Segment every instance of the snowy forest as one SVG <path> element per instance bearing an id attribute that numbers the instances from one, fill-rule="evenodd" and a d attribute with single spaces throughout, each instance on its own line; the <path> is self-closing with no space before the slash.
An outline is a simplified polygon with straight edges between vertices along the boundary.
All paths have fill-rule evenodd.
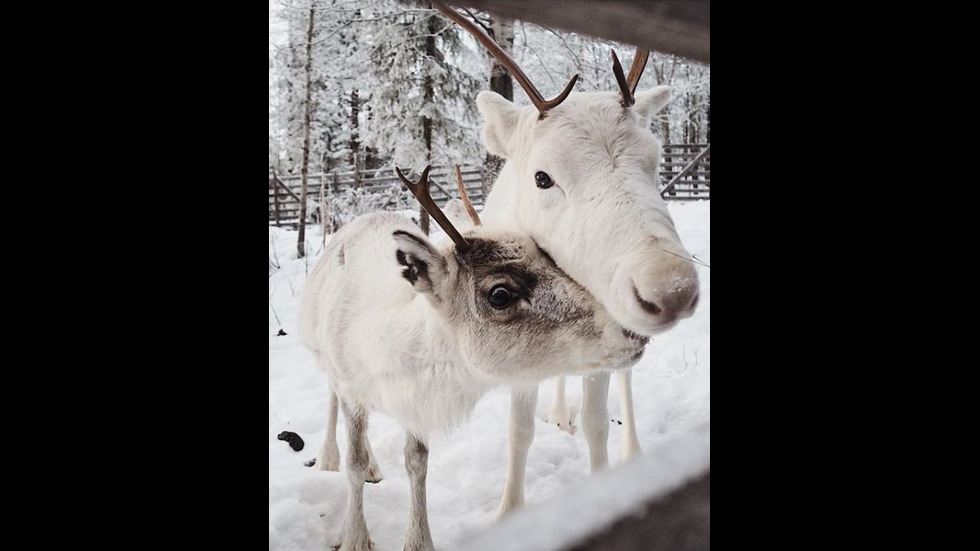
<path id="1" fill-rule="evenodd" d="M 491 88 L 491 57 L 469 34 L 428 8 L 428 3 L 388 0 L 270 0 L 269 167 L 282 175 L 299 175 L 304 164 L 305 112 L 309 92 L 310 122 L 307 167 L 309 172 L 375 171 L 394 167 L 461 164 L 482 165 L 485 158 L 475 100 L 477 92 Z M 580 74 L 575 92 L 616 91 L 610 59 L 611 48 L 628 64 L 635 51 L 633 47 L 518 21 L 496 20 L 486 13 L 468 12 L 506 48 L 546 96 L 559 92 L 572 74 Z M 672 100 L 653 122 L 653 130 L 664 143 L 710 143 L 709 66 L 653 51 L 638 89 L 664 84 L 672 86 Z M 520 105 L 530 104 L 520 87 L 508 97 Z M 510 87 L 510 78 L 493 90 Z"/>

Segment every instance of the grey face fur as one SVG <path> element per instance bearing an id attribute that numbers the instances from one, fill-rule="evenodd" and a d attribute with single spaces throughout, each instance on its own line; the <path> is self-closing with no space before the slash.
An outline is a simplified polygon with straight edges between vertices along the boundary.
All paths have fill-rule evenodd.
<path id="1" fill-rule="evenodd" d="M 429 246 L 428 256 L 398 250 L 397 260 L 403 267 L 403 277 L 424 293 L 458 331 L 468 366 L 491 379 L 537 381 L 546 376 L 598 368 L 603 361 L 606 369 L 632 365 L 639 357 L 648 339 L 624 331 L 592 296 L 560 270 L 549 256 L 530 238 L 512 233 L 490 232 L 478 228 L 464 235 L 471 246 L 464 250 L 454 247 L 446 254 L 438 254 Z M 505 306 L 490 301 L 492 290 L 504 287 L 512 298 Z M 516 366 L 535 365 L 535 373 L 524 375 Z M 433 274 L 445 271 L 447 278 L 438 278 Z"/>

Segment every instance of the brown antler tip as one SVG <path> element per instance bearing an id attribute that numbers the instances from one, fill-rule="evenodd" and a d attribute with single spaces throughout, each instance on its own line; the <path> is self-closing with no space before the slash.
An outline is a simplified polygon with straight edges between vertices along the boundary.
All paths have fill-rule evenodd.
<path id="1" fill-rule="evenodd" d="M 427 165 L 423 171 L 420 177 L 418 182 L 414 183 L 409 180 L 402 172 L 398 167 L 395 167 L 395 171 L 398 176 L 407 187 L 411 190 L 415 188 L 418 184 L 427 183 L 428 177 L 429 172 L 431 168 L 431 165 Z"/>
<path id="2" fill-rule="evenodd" d="M 561 94 L 554 100 L 558 103 L 562 102 L 569 94 L 572 90 L 578 79 L 580 75 L 576 73 L 570 80 L 568 84 Z"/>
<path id="3" fill-rule="evenodd" d="M 622 105 L 625 107 L 629 107 L 636 103 L 621 64 L 615 51 L 611 49 L 611 55 L 613 62 L 613 67 L 614 75 L 621 92 L 622 98 Z"/>
<path id="4" fill-rule="evenodd" d="M 482 222 L 471 202 L 466 191 L 461 172 L 460 166 L 457 164 L 455 168 L 457 179 L 457 184 L 460 195 L 460 198 L 474 226 L 481 226 Z"/>
<path id="5" fill-rule="evenodd" d="M 401 179 L 403 183 L 411 189 L 411 188 L 414 184 L 404 175 L 398 167 L 395 167 L 395 171 L 398 177 Z"/>

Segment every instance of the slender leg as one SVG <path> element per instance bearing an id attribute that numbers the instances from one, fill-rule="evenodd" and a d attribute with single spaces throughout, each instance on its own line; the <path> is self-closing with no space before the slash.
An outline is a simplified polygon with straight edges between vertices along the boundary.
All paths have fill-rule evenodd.
<path id="1" fill-rule="evenodd" d="M 621 444 L 621 457 L 620 462 L 624 462 L 641 453 L 642 453 L 636 432 L 632 397 L 631 376 L 632 368 L 618 371 L 616 374 L 617 380 L 617 384 L 620 394 L 620 404 L 623 430 Z"/>
<path id="2" fill-rule="evenodd" d="M 338 400 L 335 392 L 331 388 L 328 410 L 328 415 L 326 425 L 327 431 L 325 439 L 315 463 L 315 467 L 319 470 L 330 471 L 339 471 L 340 463 L 340 454 L 337 442 L 336 432 L 338 413 Z"/>
<path id="3" fill-rule="evenodd" d="M 556 391 L 550 412 L 547 418 L 547 422 L 555 424 L 562 430 L 571 433 L 571 418 L 565 397 L 565 393 L 566 377 L 562 376 L 556 380 Z"/>
<path id="4" fill-rule="evenodd" d="M 349 440 L 347 466 L 349 487 L 346 516 L 342 527 L 339 551 L 369 551 L 372 547 L 363 512 L 363 489 L 369 465 L 369 457 L 364 442 L 368 419 L 368 412 L 361 408 L 343 401 L 343 405 Z"/>
<path id="5" fill-rule="evenodd" d="M 527 460 L 527 453 L 534 436 L 534 416 L 538 395 L 538 387 L 511 390 L 511 411 L 509 432 L 510 440 L 510 452 L 507 479 L 502 500 L 497 513 L 496 520 L 523 506 L 524 500 L 525 473 Z"/>
<path id="6" fill-rule="evenodd" d="M 434 551 L 427 515 L 426 486 L 428 451 L 426 444 L 411 433 L 407 433 L 405 449 L 405 466 L 409 477 L 411 494 L 411 504 L 408 531 L 406 535 L 404 551 Z"/>
<path id="7" fill-rule="evenodd" d="M 582 416 L 584 433 L 589 446 L 591 471 L 594 473 L 608 466 L 608 456 L 607 445 L 610 420 L 607 413 L 608 390 L 610 378 L 609 371 L 583 376 L 583 403 Z"/>
<path id="8" fill-rule="evenodd" d="M 340 454 L 337 442 L 338 400 L 335 392 L 331 388 L 326 427 L 327 431 L 325 439 L 315 463 L 316 469 L 327 471 L 339 471 L 340 463 Z M 369 468 L 366 475 L 366 482 L 377 483 L 382 480 L 382 473 L 365 431 L 364 436 L 364 442 L 369 458 Z"/>

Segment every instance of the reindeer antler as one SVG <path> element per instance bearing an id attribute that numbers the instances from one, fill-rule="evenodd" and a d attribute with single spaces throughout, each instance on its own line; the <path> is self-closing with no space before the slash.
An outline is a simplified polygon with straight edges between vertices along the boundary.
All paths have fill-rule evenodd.
<path id="1" fill-rule="evenodd" d="M 542 117 L 546 116 L 548 111 L 562 103 L 570 93 L 579 76 L 578 74 L 574 75 L 565 88 L 558 96 L 551 100 L 545 100 L 518 65 L 486 32 L 439 0 L 431 0 L 431 5 L 436 9 L 460 25 L 478 40 L 510 73 L 521 86 L 540 113 Z"/>
<path id="2" fill-rule="evenodd" d="M 649 56 L 649 51 L 640 49 L 636 53 L 628 77 L 624 76 L 623 68 L 614 50 L 611 51 L 613 62 L 613 68 L 616 79 L 623 97 L 622 104 L 626 107 L 632 106 L 635 101 L 634 95 L 636 90 L 637 85 L 641 77 Z"/>
<path id="3" fill-rule="evenodd" d="M 428 176 L 431 166 L 427 166 L 422 173 L 418 183 L 413 183 L 403 175 L 403 173 L 396 166 L 395 170 L 397 174 L 402 181 L 418 200 L 422 207 L 440 226 L 453 241 L 459 250 L 465 250 L 471 245 L 461 236 L 431 197 L 429 190 L 429 185 Z"/>
<path id="4" fill-rule="evenodd" d="M 460 168 L 458 164 L 455 167 L 457 179 L 457 184 L 461 199 L 468 214 L 475 226 L 480 226 L 482 223 L 469 198 L 464 185 Z"/>

